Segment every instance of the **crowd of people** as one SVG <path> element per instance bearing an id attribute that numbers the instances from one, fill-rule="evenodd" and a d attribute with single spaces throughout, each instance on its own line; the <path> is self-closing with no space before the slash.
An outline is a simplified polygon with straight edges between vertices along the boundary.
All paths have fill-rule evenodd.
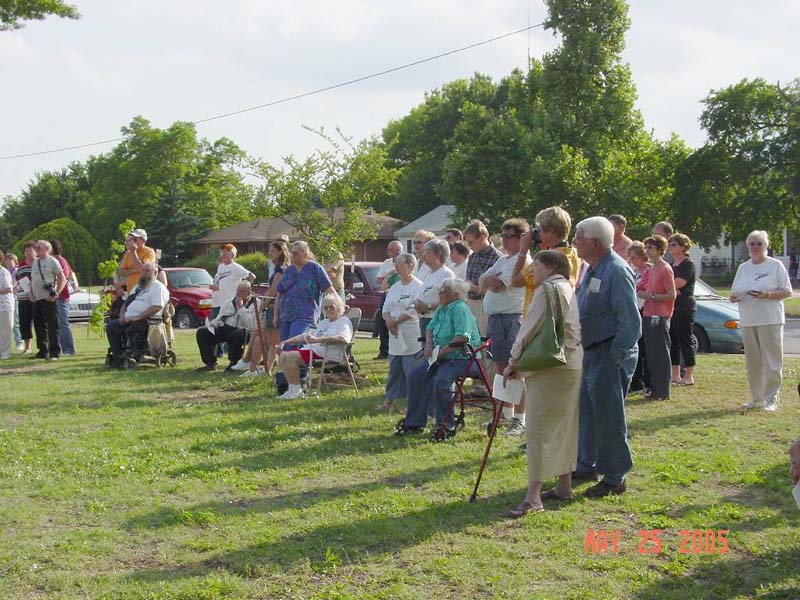
<path id="1" fill-rule="evenodd" d="M 471 352 L 489 338 L 491 355 L 480 356 L 490 376 L 524 380 L 524 394 L 518 403 L 502 406 L 505 435 L 526 437 L 529 486 L 524 500 L 508 512 L 513 518 L 544 510 L 544 500 L 570 500 L 576 479 L 596 482 L 584 493 L 591 498 L 624 493 L 633 461 L 627 437 L 625 399 L 636 392 L 653 401 L 668 401 L 672 386 L 694 386 L 697 343 L 692 333 L 697 306 L 694 296 L 696 269 L 689 255 L 692 241 L 665 221 L 655 224 L 649 237 L 637 242 L 626 236 L 626 219 L 621 215 L 589 217 L 576 224 L 571 242 L 572 220 L 564 209 L 554 206 L 538 212 L 533 225 L 520 218 L 509 218 L 501 225 L 498 246 L 481 220 L 474 220 L 462 231 L 450 228 L 442 240 L 430 231 L 416 231 L 411 254 L 397 241 L 390 242 L 377 279 L 385 293 L 379 314 L 380 359 L 389 359 L 384 401 L 379 410 L 390 411 L 398 400 L 406 399 L 405 417 L 394 433 L 401 437 L 422 433 L 431 418 L 445 440 L 457 435 L 450 405 L 455 380 L 472 377 L 472 396 L 488 394 Z M 237 250 L 231 243 L 222 245 L 212 288 L 212 314 L 195 335 L 204 370 L 216 370 L 218 358 L 227 351 L 229 371 L 241 371 L 244 377 L 270 373 L 277 362 L 289 386 L 282 399 L 303 397 L 302 371 L 315 357 L 337 362 L 349 360 L 343 350 L 355 334 L 346 313 L 342 254 L 318 264 L 307 242 L 280 239 L 270 243 L 267 295 L 256 299 L 251 284 L 257 276 L 236 262 Z M 32 331 L 36 331 L 36 357 L 52 360 L 75 352 L 67 316 L 70 291 L 78 282 L 57 241 L 40 240 L 23 243 L 24 260 L 0 253 L 0 358 L 9 358 L 13 340 L 22 352 L 31 352 Z M 729 298 L 739 305 L 750 397 L 743 409 L 777 410 L 782 379 L 784 303 L 793 290 L 784 264 L 767 255 L 769 240 L 765 231 L 752 231 L 746 242 L 751 259 L 739 266 Z M 120 305 L 106 325 L 112 366 L 119 366 L 126 337 L 163 317 L 170 296 L 144 230 L 136 229 L 126 237 L 126 249 L 119 266 Z M 526 371 L 525 353 L 553 319 L 560 326 L 562 360 L 556 366 Z M 542 491 L 543 482 L 556 477 L 556 487 Z"/>

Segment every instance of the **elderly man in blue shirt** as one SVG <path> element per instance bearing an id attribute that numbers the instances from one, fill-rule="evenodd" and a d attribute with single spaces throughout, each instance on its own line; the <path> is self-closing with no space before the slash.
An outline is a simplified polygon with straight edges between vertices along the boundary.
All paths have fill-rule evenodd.
<path id="1" fill-rule="evenodd" d="M 625 476 L 633 465 L 628 443 L 624 401 L 637 361 L 641 322 L 635 290 L 633 273 L 625 261 L 613 251 L 614 226 L 604 217 L 591 217 L 577 224 L 574 245 L 579 255 L 588 265 L 578 291 L 583 351 L 583 375 L 580 397 L 578 461 L 573 480 L 597 480 L 600 472 L 604 478 L 586 491 L 586 495 L 596 497 L 623 493 L 626 489 Z"/>

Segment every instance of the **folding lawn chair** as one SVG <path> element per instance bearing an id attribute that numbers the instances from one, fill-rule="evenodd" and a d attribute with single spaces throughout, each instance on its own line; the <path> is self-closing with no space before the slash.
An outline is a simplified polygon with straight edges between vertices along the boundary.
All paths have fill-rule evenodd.
<path id="1" fill-rule="evenodd" d="M 361 368 L 352 352 L 352 350 L 362 315 L 362 310 L 358 308 L 348 308 L 344 316 L 350 319 L 353 330 L 353 337 L 349 343 L 325 344 L 324 347 L 343 346 L 345 361 L 339 362 L 324 358 L 314 358 L 310 360 L 308 372 L 309 388 L 313 385 L 313 377 L 317 376 L 317 396 L 321 395 L 324 386 L 329 387 L 352 387 L 358 394 L 358 386 L 354 375 Z M 349 377 L 346 382 L 337 381 L 337 375 L 345 374 Z"/>

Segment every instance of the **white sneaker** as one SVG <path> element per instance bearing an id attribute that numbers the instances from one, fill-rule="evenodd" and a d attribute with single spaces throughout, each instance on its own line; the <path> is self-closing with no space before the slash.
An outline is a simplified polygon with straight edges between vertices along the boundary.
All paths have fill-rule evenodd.
<path id="1" fill-rule="evenodd" d="M 254 371 L 245 370 L 240 376 L 243 377 L 251 377 L 263 375 L 265 374 L 264 366 L 260 366 Z"/>
<path id="2" fill-rule="evenodd" d="M 776 402 L 771 402 L 766 404 L 761 408 L 765 411 L 772 412 L 776 412 L 778 409 L 778 403 Z"/>
<path id="3" fill-rule="evenodd" d="M 230 368 L 235 371 L 247 371 L 250 367 L 250 362 L 248 361 L 246 362 L 241 359 Z"/>
<path id="4" fill-rule="evenodd" d="M 767 405 L 765 401 L 752 401 L 741 405 L 741 409 L 750 410 L 757 408 L 763 408 Z"/>
<path id="5" fill-rule="evenodd" d="M 25 347 L 23 343 L 18 343 L 20 344 L 17 344 L 16 348 L 21 351 L 24 350 Z"/>
<path id="6" fill-rule="evenodd" d="M 304 398 L 305 394 L 301 388 L 300 390 L 296 391 L 287 391 L 282 395 L 277 397 L 280 400 L 291 400 L 295 399 Z"/>

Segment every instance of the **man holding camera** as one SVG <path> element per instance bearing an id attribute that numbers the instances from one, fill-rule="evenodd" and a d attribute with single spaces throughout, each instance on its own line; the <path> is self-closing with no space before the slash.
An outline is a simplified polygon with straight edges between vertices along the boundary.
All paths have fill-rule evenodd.
<path id="1" fill-rule="evenodd" d="M 56 303 L 58 296 L 66 285 L 67 281 L 59 262 L 51 255 L 52 247 L 48 240 L 39 240 L 34 247 L 37 257 L 33 262 L 31 270 L 32 281 L 30 294 L 33 305 L 33 319 L 38 351 L 34 358 L 52 360 L 58 360 L 61 353 L 57 307 Z"/>
<path id="2" fill-rule="evenodd" d="M 122 366 L 122 358 L 126 336 L 138 331 L 147 331 L 149 319 L 160 316 L 164 308 L 169 301 L 169 291 L 156 277 L 157 266 L 150 262 L 144 262 L 141 267 L 138 286 L 129 294 L 121 310 L 118 318 L 110 320 L 106 327 L 106 332 L 113 359 L 113 366 L 118 368 Z"/>

